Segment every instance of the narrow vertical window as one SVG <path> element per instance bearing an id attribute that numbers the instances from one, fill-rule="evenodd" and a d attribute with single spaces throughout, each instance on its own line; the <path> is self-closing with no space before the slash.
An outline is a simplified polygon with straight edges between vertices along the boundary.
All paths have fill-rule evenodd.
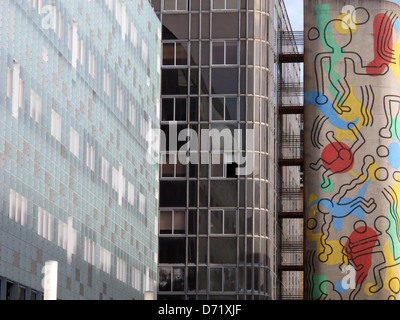
<path id="1" fill-rule="evenodd" d="M 61 116 L 52 109 L 51 118 L 51 132 L 52 136 L 56 138 L 59 141 L 61 141 L 62 121 Z"/>
<path id="2" fill-rule="evenodd" d="M 27 199 L 13 189 L 10 189 L 9 200 L 9 218 L 22 225 L 22 226 L 26 226 L 27 224 Z"/>
<path id="3" fill-rule="evenodd" d="M 79 148 L 80 142 L 79 144 L 80 138 L 80 137 L 77 131 L 75 131 L 71 126 L 70 131 L 70 149 L 71 153 L 75 155 L 78 159 L 79 157 Z"/>
<path id="4" fill-rule="evenodd" d="M 42 110 L 42 101 L 41 97 L 32 90 L 31 89 L 30 102 L 30 117 L 36 121 L 37 123 L 41 124 Z"/>

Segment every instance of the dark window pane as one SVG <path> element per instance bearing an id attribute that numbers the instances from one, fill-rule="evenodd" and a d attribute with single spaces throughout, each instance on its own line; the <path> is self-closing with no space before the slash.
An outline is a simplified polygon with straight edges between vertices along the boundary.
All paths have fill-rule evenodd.
<path id="1" fill-rule="evenodd" d="M 173 291 L 184 291 L 184 268 L 174 268 L 173 271 Z"/>
<path id="2" fill-rule="evenodd" d="M 171 211 L 165 212 L 167 211 L 161 211 L 160 214 L 160 234 L 172 234 L 172 213 Z"/>
<path id="3" fill-rule="evenodd" d="M 226 64 L 237 64 L 238 62 L 238 51 L 237 42 L 226 42 Z"/>
<path id="4" fill-rule="evenodd" d="M 192 263 L 195 264 L 197 260 L 197 238 L 188 238 L 188 263 Z"/>
<path id="5" fill-rule="evenodd" d="M 238 90 L 238 68 L 213 68 L 212 71 L 212 94 L 224 95 L 227 94 L 237 94 Z"/>
<path id="6" fill-rule="evenodd" d="M 196 69 L 192 68 L 190 71 L 190 92 L 192 95 L 197 94 L 198 94 L 199 88 L 199 69 L 195 68 Z"/>
<path id="7" fill-rule="evenodd" d="M 231 12 L 227 13 L 223 12 L 214 12 L 212 15 L 212 39 L 239 39 L 239 14 L 236 12 Z"/>
<path id="8" fill-rule="evenodd" d="M 186 181 L 160 181 L 160 207 L 186 207 Z"/>
<path id="9" fill-rule="evenodd" d="M 224 292 L 232 292 L 236 291 L 236 269 L 234 268 L 225 268 L 224 271 Z"/>
<path id="10" fill-rule="evenodd" d="M 198 200 L 197 195 L 197 181 L 189 181 L 189 207 L 197 207 Z M 190 167 L 192 167 L 191 164 Z"/>
<path id="11" fill-rule="evenodd" d="M 200 210 L 199 213 L 199 234 L 202 235 L 207 235 L 208 233 L 208 214 L 207 210 Z"/>
<path id="12" fill-rule="evenodd" d="M 237 243 L 236 238 L 210 238 L 210 263 L 217 264 L 237 264 Z"/>
<path id="13" fill-rule="evenodd" d="M 189 34 L 188 19 L 189 15 L 185 14 L 167 14 L 163 16 L 163 29 L 162 40 L 188 39 Z"/>
<path id="14" fill-rule="evenodd" d="M 174 65 L 174 44 L 172 43 L 167 43 L 163 44 L 163 65 Z"/>
<path id="15" fill-rule="evenodd" d="M 185 248 L 186 246 L 186 242 L 185 238 L 167 238 L 159 237 L 159 263 L 185 263 L 186 259 L 186 252 Z"/>
<path id="16" fill-rule="evenodd" d="M 188 94 L 188 69 L 163 69 L 162 72 L 162 82 L 163 94 L 166 95 L 184 94 Z"/>
<path id="17" fill-rule="evenodd" d="M 199 261 L 198 262 L 199 264 L 203 264 L 207 263 L 207 249 L 208 239 L 206 238 L 199 238 L 199 249 L 198 257 Z"/>
<path id="18" fill-rule="evenodd" d="M 162 99 L 162 121 L 173 121 L 174 113 L 174 100 L 172 99 Z"/>
<path id="19" fill-rule="evenodd" d="M 208 284 L 207 277 L 207 267 L 199 267 L 198 270 L 198 288 L 199 292 L 203 292 L 207 290 L 207 282 Z"/>
<path id="20" fill-rule="evenodd" d="M 215 154 L 217 155 L 212 155 L 211 160 L 211 177 L 223 177 L 224 171 L 224 156 L 221 154 Z"/>
<path id="21" fill-rule="evenodd" d="M 223 232 L 223 211 L 212 211 L 210 212 L 211 218 L 211 223 L 210 228 L 211 234 L 222 234 Z"/>
<path id="22" fill-rule="evenodd" d="M 237 181 L 229 180 L 230 181 L 218 180 L 210 180 L 210 207 L 237 207 Z"/>
<path id="23" fill-rule="evenodd" d="M 237 98 L 227 98 L 225 102 L 226 111 L 225 116 L 225 120 L 238 120 L 238 103 Z"/>
<path id="24" fill-rule="evenodd" d="M 169 162 L 167 162 L 162 164 L 162 177 L 174 177 L 174 164 L 169 164 Z"/>
<path id="25" fill-rule="evenodd" d="M 179 160 L 179 158 L 176 165 L 176 177 L 186 177 L 186 165 L 182 164 Z"/>
<path id="26" fill-rule="evenodd" d="M 224 54 L 225 56 L 224 49 L 224 42 L 214 42 L 212 46 L 213 56 L 212 63 L 215 64 L 224 64 Z"/>
<path id="27" fill-rule="evenodd" d="M 198 121 L 198 98 L 191 98 L 190 101 L 190 121 Z"/>
<path id="28" fill-rule="evenodd" d="M 160 267 L 159 270 L 159 291 L 171 291 L 171 270 L 169 267 L 165 268 L 166 267 Z"/>
<path id="29" fill-rule="evenodd" d="M 201 98 L 200 111 L 200 121 L 209 121 L 209 100 L 207 97 L 203 97 Z"/>
<path id="30" fill-rule="evenodd" d="M 203 94 L 208 94 L 209 92 L 209 69 L 204 68 L 202 69 L 201 70 L 201 77 L 200 81 L 201 81 L 200 85 L 201 91 L 200 93 Z M 208 122 L 208 119 L 207 120 Z"/>
<path id="31" fill-rule="evenodd" d="M 187 275 L 188 281 L 188 291 L 192 292 L 196 291 L 196 282 L 197 284 L 196 277 L 197 277 L 196 268 L 194 267 L 189 267 L 188 270 L 188 277 Z"/>
<path id="32" fill-rule="evenodd" d="M 195 210 L 191 210 L 189 211 L 188 222 L 188 234 L 192 235 L 196 235 L 197 233 L 197 211 Z"/>
<path id="33" fill-rule="evenodd" d="M 236 234 L 236 211 L 225 211 L 224 214 L 224 233 L 227 234 Z"/>
<path id="34" fill-rule="evenodd" d="M 185 43 L 176 43 L 176 65 L 187 65 L 188 61 L 187 52 L 187 44 Z"/>
<path id="35" fill-rule="evenodd" d="M 219 292 L 222 291 L 222 269 L 218 268 L 220 269 L 210 269 L 210 290 L 213 291 Z"/>
<path id="36" fill-rule="evenodd" d="M 186 121 L 187 119 L 187 102 L 186 98 L 176 98 L 175 101 L 175 121 Z"/>
<path id="37" fill-rule="evenodd" d="M 185 211 L 175 211 L 174 214 L 174 234 L 185 234 Z"/>
<path id="38" fill-rule="evenodd" d="M 212 120 L 218 121 L 219 120 L 224 120 L 224 98 L 213 98 L 212 101 Z"/>

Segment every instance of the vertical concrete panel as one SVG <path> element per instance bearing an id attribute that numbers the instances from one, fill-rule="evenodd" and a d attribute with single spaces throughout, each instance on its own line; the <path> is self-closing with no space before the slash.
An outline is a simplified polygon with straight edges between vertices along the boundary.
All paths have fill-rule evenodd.
<path id="1" fill-rule="evenodd" d="M 383 300 L 400 298 L 399 266 L 400 262 L 399 230 L 400 168 L 400 9 L 396 4 L 384 1 L 331 1 L 307 0 L 305 4 L 305 218 L 306 248 L 305 259 L 306 273 L 305 277 L 306 293 L 309 299 L 366 299 Z"/>

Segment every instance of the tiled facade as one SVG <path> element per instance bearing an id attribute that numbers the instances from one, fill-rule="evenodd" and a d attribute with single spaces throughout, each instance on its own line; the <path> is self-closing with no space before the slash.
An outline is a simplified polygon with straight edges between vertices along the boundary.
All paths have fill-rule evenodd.
<path id="1" fill-rule="evenodd" d="M 0 287 L 0 299 L 31 298 L 42 298 L 42 268 L 47 260 L 59 261 L 58 299 L 142 299 L 145 291 L 152 291 L 157 278 L 158 226 L 158 166 L 149 163 L 147 156 L 153 152 L 149 147 L 151 129 L 159 127 L 160 63 L 161 25 L 149 3 L 143 0 L 53 0 L 51 7 L 48 0 L 2 0 L 0 8 Z"/>

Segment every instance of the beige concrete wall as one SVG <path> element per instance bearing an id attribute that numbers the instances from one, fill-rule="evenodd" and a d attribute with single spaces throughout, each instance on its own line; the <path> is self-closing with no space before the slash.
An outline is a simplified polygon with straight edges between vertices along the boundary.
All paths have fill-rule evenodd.
<path id="1" fill-rule="evenodd" d="M 306 0 L 305 5 L 305 222 L 306 246 L 305 258 L 306 272 L 305 277 L 308 299 L 400 299 L 399 265 L 400 261 L 399 234 L 400 163 L 400 8 L 395 4 L 383 1 L 369 1 Z"/>

